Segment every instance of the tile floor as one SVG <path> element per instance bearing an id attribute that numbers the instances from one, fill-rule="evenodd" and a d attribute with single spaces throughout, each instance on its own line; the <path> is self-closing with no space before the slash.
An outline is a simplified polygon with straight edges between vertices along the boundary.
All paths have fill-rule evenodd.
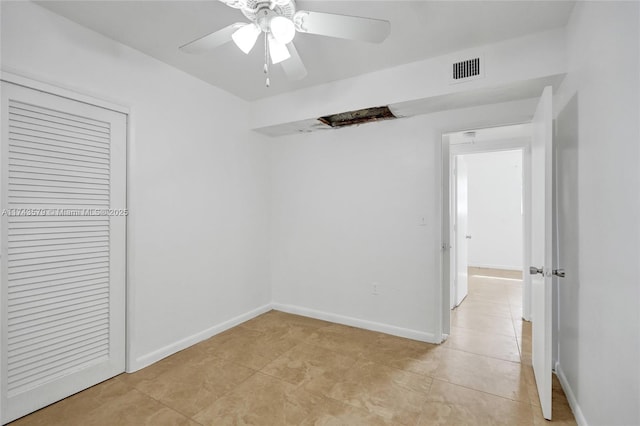
<path id="1" fill-rule="evenodd" d="M 272 311 L 132 374 L 123 374 L 16 421 L 11 426 L 54 425 L 340 425 L 541 425 L 546 423 L 540 411 L 530 360 L 531 337 L 530 324 L 521 321 L 521 285 L 517 275 L 497 271 L 470 269 L 469 296 L 452 314 L 452 334 L 446 343 L 438 346 L 293 315 Z M 558 382 L 554 377 L 553 424 L 576 424 Z"/>

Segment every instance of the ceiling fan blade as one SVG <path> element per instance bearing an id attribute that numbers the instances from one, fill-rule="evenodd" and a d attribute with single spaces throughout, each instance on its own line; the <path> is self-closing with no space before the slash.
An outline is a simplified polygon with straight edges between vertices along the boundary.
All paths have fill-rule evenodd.
<path id="1" fill-rule="evenodd" d="M 216 48 L 232 40 L 232 36 L 234 32 L 245 25 L 245 23 L 235 23 L 222 29 L 204 36 L 188 43 L 180 47 L 181 50 L 187 53 L 203 53 Z"/>
<path id="2" fill-rule="evenodd" d="M 287 46 L 291 57 L 281 63 L 284 72 L 290 80 L 301 80 L 307 76 L 307 71 L 293 43 L 289 43 Z"/>
<path id="3" fill-rule="evenodd" d="M 385 20 L 351 16 L 308 11 L 298 11 L 294 17 L 297 29 L 301 32 L 339 38 L 356 40 L 375 43 L 380 43 L 386 39 L 390 33 L 390 22 Z"/>

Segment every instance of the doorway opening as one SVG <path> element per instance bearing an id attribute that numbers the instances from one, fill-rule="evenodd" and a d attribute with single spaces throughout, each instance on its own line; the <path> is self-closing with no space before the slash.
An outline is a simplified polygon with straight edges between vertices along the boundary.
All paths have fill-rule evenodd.
<path id="1" fill-rule="evenodd" d="M 512 315 L 522 318 L 521 284 L 523 265 L 523 153 L 521 148 L 514 150 L 452 154 L 452 183 L 451 187 L 452 217 L 451 238 L 456 253 L 452 252 L 451 295 L 451 308 L 456 309 L 465 301 L 470 292 L 479 291 L 482 286 L 470 289 L 468 285 L 477 284 L 490 276 L 496 280 L 511 280 L 511 287 L 505 287 L 504 292 L 497 293 L 488 288 L 480 294 L 481 300 L 503 304 L 510 301 L 501 296 L 512 288 L 516 288 L 521 297 L 511 297 Z M 468 303 L 476 303 L 475 298 Z M 495 282 L 496 288 L 501 282 Z"/>
<path id="2" fill-rule="evenodd" d="M 523 271 L 529 257 L 530 237 L 529 209 L 531 172 L 530 157 L 531 124 L 522 124 L 454 132 L 443 134 L 443 146 L 445 173 L 445 205 L 448 213 L 444 219 L 449 244 L 448 287 L 449 323 L 444 329 L 447 338 L 457 333 L 496 333 L 521 339 L 522 320 L 530 318 L 530 278 Z M 519 340 L 515 346 L 522 346 Z"/>
<path id="3" fill-rule="evenodd" d="M 443 134 L 442 141 L 442 239 L 441 334 L 441 338 L 449 348 L 486 357 L 498 358 L 499 362 L 510 361 L 530 367 L 528 385 L 535 386 L 545 420 L 551 418 L 552 382 L 552 345 L 554 337 L 552 320 L 553 306 L 552 288 L 554 275 L 561 276 L 561 270 L 553 269 L 553 144 L 553 88 L 547 85 L 543 90 L 536 106 L 530 123 L 508 126 L 454 132 Z M 512 314 L 510 305 L 508 320 L 514 335 L 506 337 L 494 331 L 491 323 L 496 316 L 494 311 L 489 311 L 490 317 L 475 316 L 481 309 L 471 309 L 468 299 L 466 307 L 471 318 L 452 318 L 450 307 L 451 297 L 451 279 L 461 267 L 455 263 L 456 239 L 451 238 L 457 214 L 452 196 L 453 162 L 460 155 L 485 152 L 509 151 L 520 150 L 522 154 L 522 184 L 523 264 L 525 271 L 522 277 L 522 311 L 520 319 Z M 480 331 L 472 330 L 483 324 L 484 329 Z M 480 297 L 475 305 L 483 305 Z M 492 277 L 504 281 L 506 277 Z M 460 327 L 465 320 L 467 325 Z"/>

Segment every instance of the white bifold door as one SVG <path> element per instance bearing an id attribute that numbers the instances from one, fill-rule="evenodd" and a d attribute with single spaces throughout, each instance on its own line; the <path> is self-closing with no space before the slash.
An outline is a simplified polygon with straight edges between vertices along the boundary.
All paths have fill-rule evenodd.
<path id="1" fill-rule="evenodd" d="M 96 106 L 9 83 L 1 82 L 1 141 L 0 160 L 1 182 L 1 322 L 1 422 L 8 422 L 123 372 L 125 365 L 125 291 L 126 115 Z"/>

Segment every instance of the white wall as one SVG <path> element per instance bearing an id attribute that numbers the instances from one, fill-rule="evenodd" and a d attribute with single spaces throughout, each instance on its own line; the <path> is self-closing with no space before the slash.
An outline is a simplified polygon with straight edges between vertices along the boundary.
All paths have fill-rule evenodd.
<path id="1" fill-rule="evenodd" d="M 245 102 L 134 50 L 77 25 L 30 2 L 2 2 L 2 68 L 64 87 L 129 106 L 132 113 L 130 123 L 128 194 L 129 328 L 129 369 L 137 369 L 211 334 L 227 321 L 269 303 L 268 270 L 268 187 L 267 149 L 260 137 L 248 131 Z"/>
<path id="2" fill-rule="evenodd" d="M 273 299 L 278 308 L 429 341 L 438 340 L 441 314 L 441 135 L 447 130 L 519 121 L 531 116 L 536 104 L 536 99 L 453 111 L 348 128 L 284 137 L 271 142 L 272 225 L 271 276 Z M 378 295 L 372 294 L 372 283 L 377 283 Z"/>
<path id="3" fill-rule="evenodd" d="M 523 253 L 522 178 L 522 151 L 516 150 L 462 155 L 467 163 L 468 179 L 468 232 L 472 237 L 468 244 L 468 266 L 483 267 L 501 269 L 522 270 Z"/>
<path id="4" fill-rule="evenodd" d="M 566 268 L 566 278 L 559 281 L 558 338 L 559 372 L 580 423 L 592 425 L 640 425 L 640 280 L 640 169 L 637 164 L 640 157 L 640 2 L 578 2 L 567 29 L 569 74 L 556 97 L 557 198 L 559 249 L 558 265 Z"/>

